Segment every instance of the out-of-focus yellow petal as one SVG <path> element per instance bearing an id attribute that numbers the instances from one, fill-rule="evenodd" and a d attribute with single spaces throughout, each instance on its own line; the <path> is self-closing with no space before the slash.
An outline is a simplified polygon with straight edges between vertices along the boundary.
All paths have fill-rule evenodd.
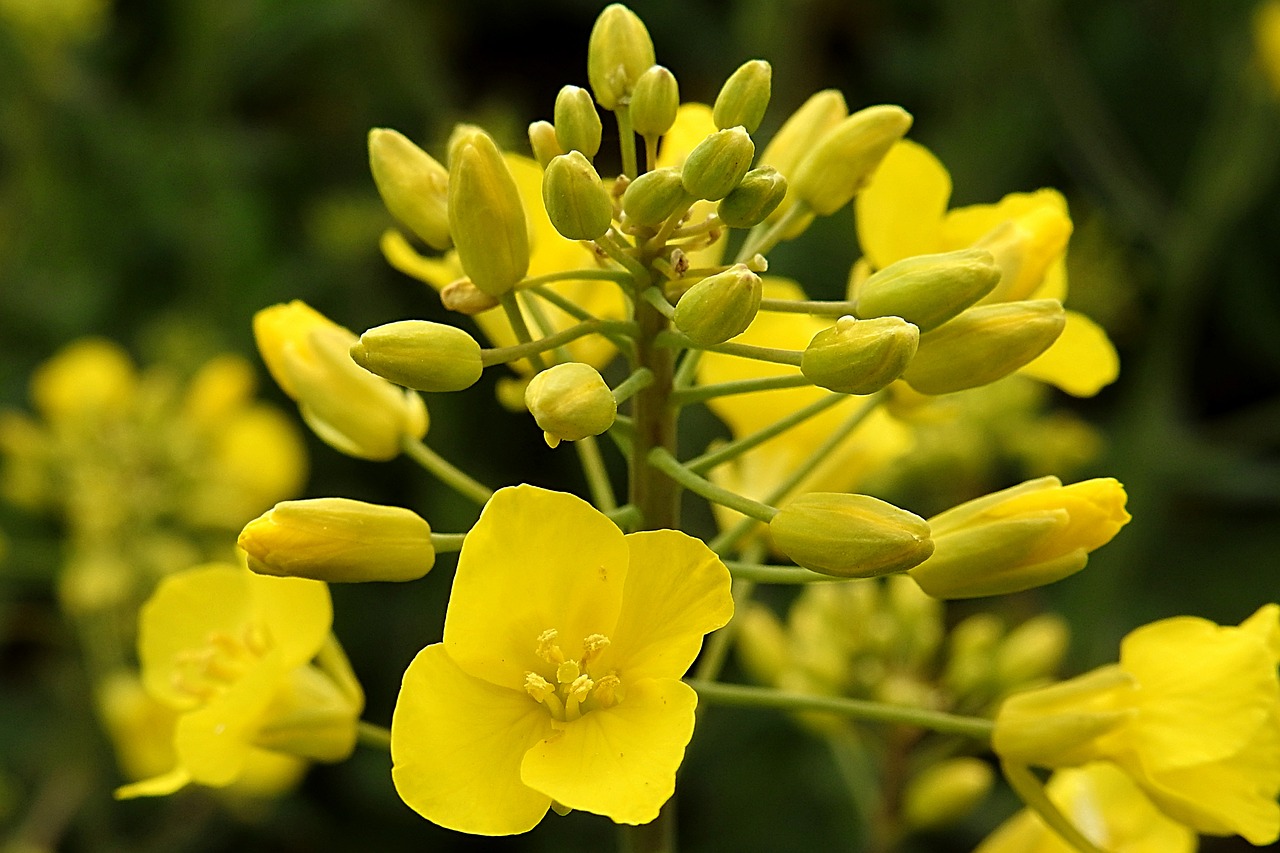
<path id="1" fill-rule="evenodd" d="M 1115 380 L 1119 373 L 1119 357 L 1105 331 L 1087 316 L 1068 310 L 1066 314 L 1066 323 L 1060 336 L 1049 349 L 1020 370 L 1022 374 L 1052 385 L 1076 397 L 1091 397 Z"/>
<path id="2" fill-rule="evenodd" d="M 712 108 L 705 104 L 691 102 L 680 105 L 675 123 L 669 131 L 663 136 L 657 162 L 657 168 L 680 167 L 689 153 L 709 135 L 716 133 L 718 129 L 714 121 Z"/>
<path id="3" fill-rule="evenodd" d="M 132 361 L 122 347 L 111 341 L 99 338 L 82 338 L 67 345 L 35 370 L 31 379 L 30 393 L 37 410 L 49 421 L 93 413 L 100 415 L 121 415 L 132 400 L 138 389 L 138 377 Z"/>
<path id="4" fill-rule="evenodd" d="M 244 570 L 247 577 L 252 603 L 252 617 L 257 624 L 268 626 L 271 645 L 280 653 L 283 667 L 290 668 L 306 663 L 316 656 L 328 635 L 332 624 L 332 602 L 327 585 L 321 582 L 299 578 L 283 578 L 263 576 Z"/>
<path id="5" fill-rule="evenodd" d="M 859 245 L 874 267 L 881 268 L 907 257 L 939 251 L 942 223 L 952 189 L 950 176 L 940 161 L 924 147 L 908 139 L 895 144 L 876 171 L 870 183 L 855 199 Z"/>
<path id="6" fill-rule="evenodd" d="M 1002 271 L 1003 277 L 986 301 L 1013 301 L 1030 298 L 1034 294 L 1039 298 L 1065 298 L 1065 268 L 1059 267 L 1055 275 L 1063 276 L 1049 288 L 1044 286 L 1049 270 L 1061 264 L 1073 228 L 1065 200 L 1057 190 L 1045 188 L 1032 193 L 1010 193 L 995 204 L 969 206 L 948 211 L 943 221 L 941 239 L 943 251 L 979 246 L 991 252 Z M 1051 294 L 1050 289 L 1061 292 Z"/>
<path id="7" fill-rule="evenodd" d="M 166 796 L 176 792 L 192 782 L 191 777 L 184 768 L 178 767 L 164 774 L 121 786 L 115 790 L 114 795 L 116 799 L 128 799 L 147 796 Z"/>
<path id="8" fill-rule="evenodd" d="M 392 267 L 403 273 L 430 285 L 437 290 L 464 276 L 461 266 L 457 259 L 456 252 L 451 252 L 440 258 L 430 258 L 418 253 L 401 232 L 395 229 L 388 229 L 382 235 L 379 245 L 384 257 Z"/>

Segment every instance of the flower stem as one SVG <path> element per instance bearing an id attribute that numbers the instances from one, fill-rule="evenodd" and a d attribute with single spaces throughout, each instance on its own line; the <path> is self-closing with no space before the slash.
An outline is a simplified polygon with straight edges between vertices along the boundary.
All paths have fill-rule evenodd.
<path id="1" fill-rule="evenodd" d="M 683 348 L 695 348 L 738 357 L 798 367 L 801 363 L 802 353 L 794 350 L 733 343 L 728 342 L 700 347 L 684 335 L 676 332 L 668 332 L 660 336 L 658 343 L 665 346 L 677 346 Z"/>
<path id="2" fill-rule="evenodd" d="M 552 272 L 537 276 L 528 277 L 520 281 L 515 287 L 520 290 L 532 289 L 547 284 L 562 281 L 577 281 L 598 280 L 628 283 L 632 280 L 630 274 L 621 270 L 599 269 L 578 269 L 574 270 Z"/>
<path id="3" fill-rule="evenodd" d="M 481 351 L 482 364 L 487 367 L 532 357 L 540 353 L 554 349 L 576 339 L 595 333 L 624 333 L 634 329 L 634 324 L 620 321 L 589 320 L 540 339 L 509 346 L 485 349 Z"/>
<path id="4" fill-rule="evenodd" d="M 812 213 L 809 207 L 801 201 L 792 205 L 768 230 L 759 231 L 752 229 L 734 261 L 742 263 L 756 254 L 767 254 L 782 238 L 785 232 L 802 219 Z"/>
<path id="5" fill-rule="evenodd" d="M 595 506 L 605 514 L 617 509 L 617 500 L 595 436 L 587 436 L 573 442 Z"/>
<path id="6" fill-rule="evenodd" d="M 832 316 L 836 317 L 854 314 L 854 303 L 850 301 L 821 301 L 776 299 L 766 298 L 761 301 L 760 310 L 781 313 L 797 313 L 818 316 Z"/>
<path id="7" fill-rule="evenodd" d="M 1082 853 L 1104 853 L 1083 835 L 1080 831 L 1058 808 L 1049 798 L 1043 784 L 1027 767 L 1002 762 L 1001 769 L 1010 785 L 1027 806 L 1033 811 L 1055 832 L 1066 842 Z"/>
<path id="8" fill-rule="evenodd" d="M 624 174 L 629 178 L 634 180 L 638 175 L 636 143 L 632 120 L 630 114 L 630 105 L 625 103 L 619 105 L 615 112 L 619 130 L 619 139 L 622 164 Z"/>
<path id="9" fill-rule="evenodd" d="M 704 474 L 725 462 L 729 461 L 846 399 L 845 395 L 831 394 L 755 432 L 687 461 L 684 465 L 691 471 L 698 474 Z"/>
<path id="10" fill-rule="evenodd" d="M 660 470 L 685 487 L 710 501 L 718 503 L 763 522 L 768 522 L 778 513 L 775 508 L 750 499 L 717 485 L 691 472 L 684 466 L 665 448 L 655 447 L 646 456 L 649 465 Z"/>
<path id="11" fill-rule="evenodd" d="M 475 480 L 426 446 L 420 439 L 406 438 L 401 445 L 404 452 L 439 480 L 463 496 L 483 506 L 493 494 L 493 490 Z"/>
<path id="12" fill-rule="evenodd" d="M 357 722 L 357 744 L 364 747 L 380 751 L 389 752 L 391 743 L 391 733 L 388 728 L 366 721 L 362 720 Z"/>
<path id="13" fill-rule="evenodd" d="M 780 584 L 804 584 L 809 583 L 846 581 L 850 579 L 815 572 L 795 566 L 772 565 L 750 562 L 725 560 L 724 563 L 735 579 L 747 580 L 759 583 Z"/>
<path id="14" fill-rule="evenodd" d="M 533 344 L 532 336 L 528 328 L 514 291 L 507 291 L 500 299 L 500 303 L 516 337 L 523 344 Z M 545 370 L 546 364 L 541 355 L 541 349 L 527 355 L 529 359 L 537 371 Z"/>
<path id="15" fill-rule="evenodd" d="M 642 367 L 636 370 L 612 390 L 615 400 L 619 405 L 654 382 L 654 375 L 651 370 Z"/>
<path id="16" fill-rule="evenodd" d="M 445 534 L 432 532 L 430 535 L 433 548 L 436 553 L 447 553 L 456 552 L 460 550 L 466 537 L 466 533 L 461 533 Z"/>
<path id="17" fill-rule="evenodd" d="M 700 402 L 722 396 L 788 388 L 801 387 L 812 385 L 810 380 L 801 374 L 740 380 L 681 389 L 672 393 L 672 404 L 682 406 Z"/>

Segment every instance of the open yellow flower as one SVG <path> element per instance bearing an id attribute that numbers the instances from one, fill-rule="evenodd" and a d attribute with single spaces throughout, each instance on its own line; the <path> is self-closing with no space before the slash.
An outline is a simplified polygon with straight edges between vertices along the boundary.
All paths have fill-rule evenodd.
<path id="1" fill-rule="evenodd" d="M 392 722 L 393 781 L 402 799 L 423 817 L 447 828 L 481 835 L 511 835 L 534 828 L 552 805 L 605 815 L 622 824 L 651 822 L 674 790 L 675 774 L 693 730 L 696 693 L 679 680 L 696 657 L 705 634 L 726 624 L 732 613 L 729 572 L 703 543 L 672 529 L 623 535 L 606 516 L 572 495 L 522 485 L 500 490 L 492 497 L 462 547 L 441 642 L 422 649 L 406 671 Z"/>
<path id="2" fill-rule="evenodd" d="M 1015 695 L 1004 702 L 996 718 L 993 746 L 1003 761 L 1016 765 L 1067 767 L 1104 759 L 1123 769 L 1163 813 L 1201 833 L 1215 835 L 1239 834 L 1255 845 L 1272 844 L 1280 834 L 1280 704 L 1280 605 L 1268 604 L 1239 626 L 1220 626 L 1200 618 L 1176 616 L 1135 629 L 1121 642 L 1120 661 L 1062 683 Z"/>
<path id="3" fill-rule="evenodd" d="M 263 750 L 319 761 L 343 761 L 353 749 L 364 696 L 341 652 L 329 635 L 333 611 L 325 584 L 304 579 L 264 577 L 232 564 L 207 564 L 165 578 L 139 613 L 139 649 L 143 684 L 150 695 L 178 713 L 172 739 L 178 765 L 168 772 L 118 789 L 118 798 L 169 794 L 192 782 L 222 788 L 237 781 Z"/>

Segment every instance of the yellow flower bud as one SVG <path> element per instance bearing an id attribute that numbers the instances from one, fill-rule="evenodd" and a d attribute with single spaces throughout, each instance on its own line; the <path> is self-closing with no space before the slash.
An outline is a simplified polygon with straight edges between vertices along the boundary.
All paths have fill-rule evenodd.
<path id="1" fill-rule="evenodd" d="M 448 170 L 418 146 L 395 130 L 376 128 L 369 132 L 368 141 L 370 165 L 375 183 L 386 207 L 393 217 L 434 248 L 441 250 L 448 249 L 452 244 L 449 228 L 448 205 Z"/>
<path id="2" fill-rule="evenodd" d="M 763 221 L 782 203 L 787 191 L 787 180 L 774 168 L 768 166 L 748 171 L 739 184 L 718 203 L 717 212 L 722 222 L 730 227 L 749 228 Z"/>
<path id="3" fill-rule="evenodd" d="M 527 274 L 530 255 L 526 219 L 515 181 L 501 153 L 491 138 L 481 131 L 474 131 L 457 137 L 450 152 L 449 199 L 449 221 L 459 260 L 466 274 L 478 288 L 496 298 L 507 292 Z"/>
<path id="4" fill-rule="evenodd" d="M 862 318 L 898 316 L 918 326 L 922 332 L 927 332 L 953 318 L 991 292 L 1001 278 L 1001 272 L 990 253 L 979 249 L 966 249 L 947 253 L 909 257 L 889 265 L 872 275 L 858 286 L 855 300 L 855 314 Z"/>
<path id="5" fill-rule="evenodd" d="M 761 166 L 773 166 L 789 180 L 788 191 L 783 201 L 768 218 L 769 223 L 776 222 L 795 203 L 797 196 L 790 184 L 800 163 L 825 135 L 849 114 L 843 95 L 838 90 L 828 89 L 815 93 L 787 119 L 765 148 L 759 160 Z M 812 214 L 804 217 L 781 236 L 785 239 L 793 239 L 805 230 L 813 218 Z"/>
<path id="6" fill-rule="evenodd" d="M 614 110 L 628 99 L 638 78 L 655 63 L 655 53 L 649 34 L 642 21 L 624 5 L 616 3 L 608 6 L 601 12 L 594 25 L 588 42 L 588 78 L 597 102 L 605 109 Z"/>
<path id="7" fill-rule="evenodd" d="M 679 92 L 677 80 L 670 70 L 660 65 L 653 65 L 636 80 L 631 98 L 630 113 L 634 131 L 647 139 L 654 139 L 667 133 L 675 123 L 679 105 Z"/>
<path id="8" fill-rule="evenodd" d="M 362 367 L 394 383 L 421 391 L 432 392 L 458 391 L 470 387 L 480 378 L 483 370 L 480 345 L 470 334 L 456 327 L 422 320 L 404 320 L 368 329 L 350 349 L 351 358 Z"/>
<path id="9" fill-rule="evenodd" d="M 989 764 L 977 758 L 966 756 L 944 760 L 928 767 L 911 779 L 904 792 L 903 809 L 904 824 L 914 830 L 935 830 L 958 822 L 969 816 L 984 800 L 994 784 L 994 773 Z"/>
<path id="10" fill-rule="evenodd" d="M 817 385 L 840 393 L 859 395 L 872 394 L 897 379 L 907 367 L 916 351 L 919 340 L 919 331 L 916 326 L 896 316 L 861 320 L 845 315 L 832 326 L 817 333 L 804 351 L 801 364 L 801 372 Z"/>
<path id="11" fill-rule="evenodd" d="M 530 124 L 528 130 L 528 135 L 532 151 L 540 166 L 545 169 L 551 159 L 565 153 L 558 141 L 555 128 L 551 123 L 541 119 Z"/>
<path id="12" fill-rule="evenodd" d="M 580 151 L 574 150 L 567 154 L 554 157 L 547 166 L 543 175 L 542 188 L 543 203 L 551 223 L 560 234 L 571 240 L 594 240 L 607 232 L 612 222 L 613 202 L 592 164 Z"/>
<path id="13" fill-rule="evenodd" d="M 134 364 L 125 350 L 113 341 L 93 337 L 74 340 L 36 368 L 30 380 L 30 394 L 36 408 L 45 419 L 51 422 L 83 416 L 102 417 L 119 416 L 131 405 L 138 390 L 139 379 Z"/>
<path id="14" fill-rule="evenodd" d="M 929 524 L 917 516 L 886 502 L 866 495 L 835 493 L 809 493 L 798 497 L 780 509 L 768 526 L 776 547 L 799 565 L 817 572 L 842 577 L 870 577 L 907 570 L 923 562 L 934 550 Z"/>
<path id="15" fill-rule="evenodd" d="M 932 557 L 911 571 L 911 576 L 929 594 L 938 598 L 964 598 L 1010 593 L 1050 583 L 1074 573 L 1085 566 L 1088 554 L 1110 541 L 1131 516 L 1125 511 L 1126 494 L 1120 483 L 1108 477 L 1063 486 L 1056 477 L 1043 477 L 961 504 L 930 519 L 936 549 Z"/>
<path id="16" fill-rule="evenodd" d="M 881 105 L 866 108 L 849 116 L 828 131 L 800 162 L 790 183 L 797 197 L 819 215 L 828 215 L 847 205 L 869 180 L 891 147 L 904 136 L 912 122 L 912 116 L 899 106 Z"/>
<path id="17" fill-rule="evenodd" d="M 553 448 L 563 441 L 573 441 L 603 433 L 613 425 L 617 412 L 617 403 L 610 389 L 596 369 L 585 363 L 569 362 L 550 367 L 534 376 L 525 389 L 525 403 L 544 435 L 548 445 Z"/>
<path id="18" fill-rule="evenodd" d="M 648 172 L 631 181 L 622 195 L 622 207 L 629 223 L 642 226 L 657 226 L 688 202 L 691 198 L 684 188 L 679 168 L 666 167 Z"/>
<path id="19" fill-rule="evenodd" d="M 498 306 L 498 300 L 494 297 L 476 287 L 469 279 L 463 278 L 452 282 L 441 289 L 439 294 L 443 306 L 449 310 L 471 316 L 478 314 Z"/>
<path id="20" fill-rule="evenodd" d="M 1066 321 L 1065 311 L 1056 299 L 1039 300 L 981 305 L 967 310 L 943 325 L 921 336 L 916 355 L 902 377 L 914 389 L 922 394 L 939 395 L 986 385 L 1004 377 L 1033 360 L 1051 346 L 1062 332 Z"/>
<path id="21" fill-rule="evenodd" d="M 988 700 L 994 688 L 993 657 L 998 644 L 1005 633 L 1005 623 L 992 613 L 980 612 L 966 617 L 951 630 L 948 637 L 948 658 L 942 682 L 953 694 L 960 698 L 979 697 L 984 701 Z"/>
<path id="22" fill-rule="evenodd" d="M 1056 672 L 1066 653 L 1070 638 L 1070 630 L 1067 621 L 1055 614 L 1043 613 L 1029 619 L 1006 636 L 997 650 L 994 663 L 997 679 L 1005 690 L 1020 688 L 1051 676 Z"/>
<path id="23" fill-rule="evenodd" d="M 589 94 L 585 89 L 567 84 L 558 92 L 554 108 L 554 124 L 556 139 L 560 148 L 566 153 L 577 150 L 589 159 L 595 156 L 601 146 L 602 122 Z"/>
<path id="24" fill-rule="evenodd" d="M 282 502 L 244 527 L 237 542 L 248 556 L 248 567 L 258 574 L 306 578 L 327 582 L 404 581 L 419 579 L 433 567 L 435 556 L 429 524 L 409 509 L 379 505 L 343 498 L 321 498 Z"/>
<path id="25" fill-rule="evenodd" d="M 749 169 L 754 153 L 754 145 L 747 131 L 740 126 L 710 134 L 690 152 L 683 165 L 682 180 L 685 190 L 696 198 L 714 201 L 725 197 L 737 186 Z"/>
<path id="26" fill-rule="evenodd" d="M 758 312 L 762 297 L 762 283 L 760 278 L 743 264 L 736 264 L 729 269 L 701 280 L 682 295 L 676 307 L 673 320 L 676 327 L 698 345 L 707 346 L 724 342 L 746 330 Z"/>
<path id="27" fill-rule="evenodd" d="M 756 131 L 767 109 L 771 92 L 771 65 L 765 60 L 752 60 L 743 64 L 726 80 L 717 97 L 713 109 L 713 119 L 717 128 L 724 129 L 742 125 L 749 134 Z"/>

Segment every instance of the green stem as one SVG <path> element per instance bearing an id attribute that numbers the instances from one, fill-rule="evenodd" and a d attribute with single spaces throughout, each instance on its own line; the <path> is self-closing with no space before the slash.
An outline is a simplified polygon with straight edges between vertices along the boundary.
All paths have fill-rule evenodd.
<path id="1" fill-rule="evenodd" d="M 621 159 L 624 174 L 629 178 L 634 180 L 638 175 L 636 143 L 634 130 L 630 115 L 629 104 L 624 103 L 618 105 L 615 114 L 619 129 L 619 138 Z"/>
<path id="2" fill-rule="evenodd" d="M 797 313 L 818 316 L 827 316 L 838 317 L 854 314 L 854 303 L 850 301 L 822 301 L 778 299 L 766 298 L 761 300 L 760 310 L 781 313 Z"/>
<path id="3" fill-rule="evenodd" d="M 436 553 L 450 553 L 460 551 L 467 534 L 463 533 L 445 534 L 432 532 L 430 535 L 433 548 Z"/>
<path id="4" fill-rule="evenodd" d="M 676 209 L 662 224 L 654 237 L 645 243 L 647 247 L 654 248 L 660 248 L 664 246 L 697 200 L 693 196 L 686 194 L 686 201 L 679 205 Z"/>
<path id="5" fill-rule="evenodd" d="M 674 316 L 674 308 L 667 299 L 665 295 L 656 287 L 645 288 L 645 290 L 641 295 L 642 298 L 669 320 Z"/>
<path id="6" fill-rule="evenodd" d="M 696 348 L 732 356 L 797 367 L 801 365 L 803 353 L 798 351 L 780 348 L 766 347 L 728 342 L 700 347 L 683 334 L 672 331 L 659 336 L 658 342 L 659 346 L 670 346 L 683 349 L 691 349 Z"/>
<path id="7" fill-rule="evenodd" d="M 847 399 L 847 395 L 831 394 L 794 412 L 764 428 L 685 462 L 687 468 L 697 474 L 703 474 L 736 457 Z"/>
<path id="8" fill-rule="evenodd" d="M 636 370 L 625 380 L 612 390 L 613 395 L 616 403 L 620 404 L 650 385 L 655 381 L 653 371 L 643 367 Z"/>
<path id="9" fill-rule="evenodd" d="M 402 444 L 404 452 L 431 474 L 458 493 L 478 504 L 484 505 L 493 494 L 493 490 L 475 480 L 426 446 L 421 440 L 406 437 Z"/>
<path id="10" fill-rule="evenodd" d="M 533 340 L 516 297 L 515 291 L 509 291 L 500 296 L 500 303 L 516 337 L 523 344 L 532 344 Z M 545 360 L 541 356 L 541 351 L 531 353 L 528 357 L 536 370 L 540 371 L 546 368 Z"/>
<path id="11" fill-rule="evenodd" d="M 674 377 L 673 384 L 676 389 L 684 389 L 693 385 L 696 378 L 697 368 L 702 354 L 702 350 L 687 350 L 682 358 Z"/>
<path id="12" fill-rule="evenodd" d="M 626 283 L 631 282 L 631 276 L 627 272 L 619 270 L 595 269 L 577 269 L 579 270 L 558 271 L 525 278 L 516 285 L 516 290 L 526 290 L 561 281 L 574 281 L 599 280 Z"/>
<path id="13" fill-rule="evenodd" d="M 575 449 L 595 505 L 601 511 L 607 513 L 617 509 L 617 500 L 595 436 L 587 436 L 574 442 Z"/>
<path id="14" fill-rule="evenodd" d="M 671 396 L 673 405 L 683 406 L 706 401 L 715 397 L 780 389 L 809 386 L 813 383 L 801 374 L 796 375 L 768 377 L 753 379 L 739 380 L 680 389 L 673 392 Z"/>
<path id="15" fill-rule="evenodd" d="M 391 744 L 391 732 L 388 728 L 366 721 L 362 720 L 357 722 L 357 745 L 389 753 Z"/>
<path id="16" fill-rule="evenodd" d="M 713 213 L 700 223 L 694 225 L 678 228 L 670 233 L 668 240 L 676 240 L 700 235 L 712 230 L 723 227 L 719 216 Z"/>
<path id="17" fill-rule="evenodd" d="M 830 582 L 847 581 L 851 579 L 818 573 L 795 566 L 772 565 L 749 562 L 727 560 L 723 562 L 734 578 L 758 583 L 777 584 L 803 584 L 819 582 Z"/>
<path id="18" fill-rule="evenodd" d="M 1049 798 L 1043 784 L 1027 767 L 1001 762 L 1001 768 L 1009 784 L 1028 807 L 1033 811 L 1055 832 L 1065 841 L 1082 853 L 1104 853 L 1083 835 L 1080 831 L 1058 808 Z"/>
<path id="19" fill-rule="evenodd" d="M 507 363 L 526 358 L 554 349 L 574 340 L 595 333 L 603 334 L 609 332 L 626 334 L 635 331 L 635 324 L 624 321 L 589 320 L 537 340 L 531 340 L 512 346 L 483 349 L 481 353 L 482 364 L 486 367 Z"/>
<path id="20" fill-rule="evenodd" d="M 631 532 L 640 528 L 644 522 L 642 513 L 634 506 L 629 503 L 605 514 L 624 532 Z"/>
<path id="21" fill-rule="evenodd" d="M 649 281 L 649 273 L 638 261 L 627 252 L 627 247 L 619 238 L 616 231 L 610 230 L 593 242 L 630 273 L 634 281 Z"/>
<path id="22" fill-rule="evenodd" d="M 648 454 L 647 459 L 649 465 L 662 471 L 681 485 L 709 500 L 723 505 L 743 514 L 767 523 L 778 513 L 776 509 L 725 489 L 689 471 L 666 448 L 654 447 Z"/>
<path id="23" fill-rule="evenodd" d="M 812 213 L 809 207 L 802 202 L 797 201 L 770 227 L 762 232 L 752 229 L 734 261 L 743 264 L 755 254 L 767 254 L 782 238 L 784 233 L 800 220 Z"/>

